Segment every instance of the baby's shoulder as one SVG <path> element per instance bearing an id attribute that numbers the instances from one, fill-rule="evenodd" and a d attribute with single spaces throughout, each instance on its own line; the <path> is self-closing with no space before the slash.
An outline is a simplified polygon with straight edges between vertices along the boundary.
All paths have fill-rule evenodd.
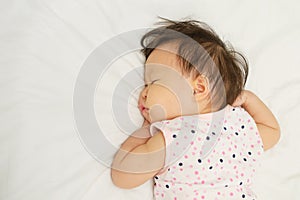
<path id="1" fill-rule="evenodd" d="M 230 106 L 230 109 L 228 109 L 225 116 L 225 120 L 233 122 L 235 124 L 246 124 L 244 123 L 251 124 L 255 124 L 255 122 L 253 118 L 251 116 L 244 108 L 240 107 L 236 107 Z"/>

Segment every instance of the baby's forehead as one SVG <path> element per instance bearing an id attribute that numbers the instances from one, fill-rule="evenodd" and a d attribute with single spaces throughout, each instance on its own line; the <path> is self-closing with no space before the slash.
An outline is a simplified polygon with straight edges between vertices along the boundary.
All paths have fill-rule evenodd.
<path id="1" fill-rule="evenodd" d="M 168 44 L 164 45 L 161 45 L 154 49 L 151 53 L 147 59 L 145 63 L 145 79 L 147 74 L 148 74 L 148 76 L 150 71 L 152 75 L 157 73 L 161 73 L 163 74 L 168 71 L 171 72 L 180 72 L 181 70 L 181 64 L 179 59 L 178 58 L 177 53 L 177 49 L 173 46 L 175 45 Z"/>
<path id="2" fill-rule="evenodd" d="M 157 49 L 157 48 L 153 50 L 147 59 L 145 63 L 146 66 L 150 64 L 153 65 L 155 64 L 168 66 L 172 68 L 180 68 L 180 63 L 177 55 L 176 52 L 170 51 L 163 49 Z"/>

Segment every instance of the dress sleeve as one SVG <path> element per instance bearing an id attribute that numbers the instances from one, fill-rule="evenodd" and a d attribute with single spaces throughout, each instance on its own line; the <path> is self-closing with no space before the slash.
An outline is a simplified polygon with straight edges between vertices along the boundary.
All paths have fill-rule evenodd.
<path id="1" fill-rule="evenodd" d="M 164 137 L 165 141 L 166 154 L 165 155 L 165 162 L 164 166 L 165 168 L 169 166 L 180 159 L 189 148 L 194 136 L 194 134 L 187 131 L 182 126 L 181 119 L 177 119 L 173 120 L 157 122 L 151 124 L 150 129 L 150 133 L 153 137 L 158 131 L 161 131 Z"/>

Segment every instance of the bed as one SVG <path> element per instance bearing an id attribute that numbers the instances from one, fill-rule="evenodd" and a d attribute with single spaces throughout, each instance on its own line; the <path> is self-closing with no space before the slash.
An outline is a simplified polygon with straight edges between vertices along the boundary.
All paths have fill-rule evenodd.
<path id="1" fill-rule="evenodd" d="M 11 200 L 87 200 L 106 199 L 125 200 L 152 199 L 152 181 L 131 190 L 120 189 L 111 184 L 109 164 L 112 157 L 111 152 L 101 152 L 102 145 L 109 143 L 111 148 L 115 149 L 124 141 L 131 130 L 141 125 L 142 120 L 136 107 L 136 98 L 142 86 L 142 69 L 144 58 L 136 47 L 133 38 L 138 42 L 142 33 L 152 27 L 158 20 L 157 16 L 173 19 L 193 18 L 208 23 L 226 41 L 230 41 L 234 47 L 246 56 L 250 65 L 250 72 L 246 88 L 255 92 L 271 108 L 281 125 L 281 137 L 277 146 L 265 153 L 255 181 L 255 190 L 259 199 L 272 200 L 288 199 L 293 200 L 299 199 L 300 181 L 299 115 L 300 111 L 300 58 L 299 54 L 300 16 L 299 12 L 300 5 L 298 1 L 246 1 L 230 0 L 225 2 L 217 1 L 184 1 L 96 0 L 39 0 L 21 1 L 1 1 L 0 6 L 0 93 L 0 199 Z M 80 113 L 76 108 L 80 103 L 78 99 L 84 90 L 85 82 L 80 80 L 84 66 L 88 65 L 95 52 L 105 50 L 101 61 L 108 65 L 101 71 L 97 71 L 98 77 L 94 85 L 93 104 L 95 119 L 103 133 L 101 145 L 86 138 L 78 124 Z M 120 53 L 118 44 L 132 47 Z M 131 37 L 130 44 L 124 42 L 127 34 Z M 121 122 L 120 117 L 128 117 L 129 121 Z M 110 62 L 102 60 L 112 55 Z"/>

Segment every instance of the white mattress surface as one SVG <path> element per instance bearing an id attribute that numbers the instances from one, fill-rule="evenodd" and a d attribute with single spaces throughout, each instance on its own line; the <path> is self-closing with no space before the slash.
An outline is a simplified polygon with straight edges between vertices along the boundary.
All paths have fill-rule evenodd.
<path id="1" fill-rule="evenodd" d="M 256 180 L 255 189 L 259 199 L 270 200 L 298 200 L 300 188 L 300 133 L 299 129 L 300 99 L 300 38 L 300 4 L 297 0 L 281 1 L 245 1 L 231 0 L 227 1 L 179 0 L 168 1 L 114 0 L 36 0 L 24 1 L 0 1 L 0 178 L 0 200 L 93 200 L 100 199 L 125 200 L 152 199 L 152 185 L 151 181 L 137 188 L 130 190 L 123 190 L 114 186 L 110 179 L 110 170 L 106 165 L 97 161 L 86 149 L 79 136 L 74 119 L 73 96 L 77 78 L 82 66 L 91 53 L 105 41 L 129 31 L 153 27 L 158 15 L 176 20 L 188 17 L 206 22 L 226 41 L 230 41 L 234 47 L 246 56 L 250 65 L 250 72 L 246 88 L 252 90 L 269 106 L 276 116 L 281 126 L 281 138 L 277 146 L 265 153 Z M 107 139 L 116 147 L 127 137 L 114 121 L 111 104 L 115 89 L 124 75 L 136 68 L 141 69 L 144 58 L 135 51 L 119 57 L 113 61 L 98 83 L 95 95 L 95 111 L 98 122 L 106 134 Z M 128 109 L 132 121 L 138 127 L 142 120 L 135 105 L 140 85 L 132 85 L 132 98 L 128 100 Z M 134 84 L 142 84 L 141 78 Z"/>

